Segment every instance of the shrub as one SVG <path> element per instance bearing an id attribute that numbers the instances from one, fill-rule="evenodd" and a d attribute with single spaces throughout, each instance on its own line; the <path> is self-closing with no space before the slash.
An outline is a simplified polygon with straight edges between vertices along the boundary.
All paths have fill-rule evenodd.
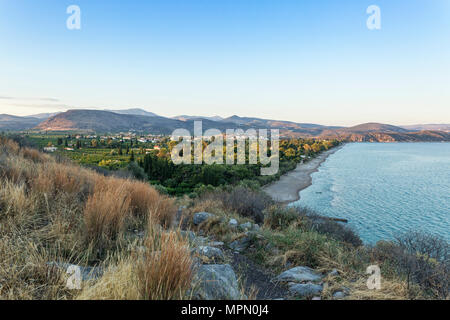
<path id="1" fill-rule="evenodd" d="M 262 192 L 254 191 L 244 187 L 240 186 L 233 188 L 229 191 L 219 191 L 217 190 L 201 195 L 200 199 L 201 201 L 210 200 L 220 202 L 225 210 L 235 212 L 244 217 L 251 218 L 257 223 L 262 223 L 264 220 L 264 209 L 273 203 L 273 202 L 269 196 Z"/>
<path id="2" fill-rule="evenodd" d="M 363 244 L 360 238 L 354 231 L 338 222 L 328 219 L 325 217 L 309 216 L 309 229 L 317 232 L 323 234 L 327 235 L 336 240 L 344 242 L 350 244 L 355 247 L 359 247 Z"/>
<path id="3" fill-rule="evenodd" d="M 148 177 L 143 168 L 139 166 L 136 162 L 133 161 L 129 163 L 127 167 L 127 170 L 132 173 L 133 177 L 139 180 L 145 181 L 148 180 Z"/>
<path id="4" fill-rule="evenodd" d="M 164 195 L 168 195 L 168 191 L 167 188 L 162 185 L 158 184 L 154 184 L 156 185 L 152 185 L 160 194 Z"/>
<path id="5" fill-rule="evenodd" d="M 444 240 L 438 236 L 430 235 L 419 232 L 411 232 L 401 236 L 396 239 L 398 245 L 402 253 L 397 256 L 397 260 L 403 270 L 407 273 L 408 285 L 410 281 L 414 281 L 424 290 L 428 293 L 436 297 L 446 299 L 449 295 L 450 273 L 450 257 L 449 244 Z"/>
<path id="6" fill-rule="evenodd" d="M 337 255 L 337 243 L 329 239 L 324 235 L 311 231 L 305 231 L 291 227 L 281 232 L 269 233 L 265 233 L 265 236 L 283 253 L 283 263 L 285 264 L 290 263 L 295 266 L 300 265 L 308 266 L 314 268 L 319 267 L 324 256 L 327 257 L 332 257 Z M 272 263 L 279 264 L 278 259 Z"/>
<path id="7" fill-rule="evenodd" d="M 437 298 L 446 299 L 449 294 L 450 272 L 449 249 L 449 244 L 441 238 L 433 235 L 424 234 L 420 232 L 409 232 L 400 236 L 394 241 L 379 241 L 373 250 L 374 257 L 381 263 L 385 270 L 405 278 L 408 289 L 412 295 L 414 287 L 417 284 L 425 295 Z"/>
<path id="8" fill-rule="evenodd" d="M 274 205 L 265 210 L 264 225 L 269 228 L 275 230 L 280 230 L 284 229 L 288 227 L 293 223 L 299 220 L 301 217 L 296 209 L 292 208 L 285 208 L 280 206 Z"/>

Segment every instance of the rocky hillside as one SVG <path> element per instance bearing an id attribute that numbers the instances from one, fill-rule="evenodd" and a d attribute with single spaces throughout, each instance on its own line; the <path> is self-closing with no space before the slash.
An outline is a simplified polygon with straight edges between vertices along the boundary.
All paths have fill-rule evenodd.
<path id="1" fill-rule="evenodd" d="M 450 130 L 445 130 L 445 125 L 424 125 L 410 129 L 386 124 L 374 123 L 361 124 L 353 127 L 347 127 L 325 126 L 317 124 L 274 120 L 257 118 L 241 117 L 235 115 L 224 119 L 220 117 L 198 117 L 185 115 L 172 118 L 163 117 L 141 109 L 129 109 L 125 110 L 70 110 L 66 112 L 33 117 L 21 117 L 6 115 L 0 115 L 0 130 L 7 130 L 16 131 L 32 129 L 47 131 L 77 131 L 100 132 L 122 132 L 132 130 L 157 134 L 169 134 L 179 128 L 187 129 L 192 133 L 194 121 L 199 120 L 203 121 L 203 130 L 215 128 L 223 132 L 227 129 L 279 129 L 282 136 L 297 138 L 321 138 L 328 139 L 332 138 L 354 142 L 406 142 L 431 141 L 435 142 L 450 141 Z M 436 130 L 415 130 L 418 128 L 436 128 Z"/>
<path id="2" fill-rule="evenodd" d="M 35 129 L 49 131 L 77 131 L 82 130 L 96 132 L 119 132 L 133 130 L 143 132 L 150 132 L 156 134 L 171 134 L 175 129 L 182 128 L 187 129 L 193 132 L 194 120 L 190 120 L 184 121 L 157 116 L 147 116 L 132 114 L 120 114 L 115 112 L 92 110 L 69 110 L 69 111 L 59 114 L 40 123 Z M 206 130 L 212 128 L 216 128 L 220 130 L 224 130 L 228 128 L 233 128 L 233 124 L 219 122 L 203 119 L 203 129 Z"/>

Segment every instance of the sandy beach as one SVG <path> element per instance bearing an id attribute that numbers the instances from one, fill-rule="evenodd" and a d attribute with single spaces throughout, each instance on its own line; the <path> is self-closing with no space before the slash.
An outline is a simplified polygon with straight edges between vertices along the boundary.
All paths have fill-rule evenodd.
<path id="1" fill-rule="evenodd" d="M 338 146 L 322 153 L 314 159 L 302 164 L 298 164 L 296 168 L 282 176 L 279 181 L 274 182 L 262 188 L 267 194 L 271 196 L 273 200 L 284 203 L 288 203 L 297 201 L 300 199 L 299 192 L 312 184 L 311 174 L 317 171 L 321 164 L 326 160 L 328 156 L 340 150 L 343 146 Z"/>

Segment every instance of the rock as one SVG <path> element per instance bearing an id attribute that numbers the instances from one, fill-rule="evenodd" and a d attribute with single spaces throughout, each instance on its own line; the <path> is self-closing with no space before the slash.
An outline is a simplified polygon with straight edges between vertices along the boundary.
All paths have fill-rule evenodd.
<path id="1" fill-rule="evenodd" d="M 48 266 L 57 268 L 66 273 L 69 271 L 71 274 L 75 274 L 77 269 L 81 271 L 80 272 L 81 280 L 84 281 L 95 280 L 99 278 L 103 275 L 103 269 L 99 267 L 84 267 L 68 263 L 52 262 L 48 262 L 47 264 Z"/>
<path id="2" fill-rule="evenodd" d="M 224 242 L 218 241 L 212 241 L 207 244 L 210 246 L 215 247 L 219 247 L 224 246 Z"/>
<path id="3" fill-rule="evenodd" d="M 231 266 L 227 264 L 222 265 L 216 264 L 211 265 L 202 265 L 199 269 L 196 276 L 193 281 L 193 290 L 192 294 L 194 299 L 203 300 L 238 300 L 242 298 L 240 292 L 236 275 Z"/>
<path id="4" fill-rule="evenodd" d="M 321 293 L 323 289 L 324 288 L 320 285 L 315 284 L 311 283 L 302 284 L 294 283 L 290 283 L 289 286 L 289 291 L 293 294 L 298 297 L 303 297 L 305 298 L 315 296 Z"/>
<path id="5" fill-rule="evenodd" d="M 244 237 L 244 238 L 239 239 L 232 242 L 229 246 L 231 249 L 237 252 L 241 252 L 245 250 L 250 246 L 251 242 L 251 241 L 248 237 Z"/>
<path id="6" fill-rule="evenodd" d="M 333 276 L 334 277 L 339 275 L 339 273 L 337 269 L 333 269 L 329 274 L 329 276 Z"/>
<path id="7" fill-rule="evenodd" d="M 225 257 L 221 249 L 209 246 L 199 246 L 199 247 L 195 249 L 195 252 L 200 255 L 209 259 L 216 261 L 222 261 L 226 258 Z"/>
<path id="8" fill-rule="evenodd" d="M 302 283 L 300 282 L 319 281 L 322 277 L 312 269 L 307 267 L 300 266 L 288 270 L 280 274 L 276 279 L 277 281 L 284 282 L 295 282 Z"/>
<path id="9" fill-rule="evenodd" d="M 344 298 L 347 295 L 342 291 L 338 291 L 333 294 L 333 298 L 340 299 Z"/>
<path id="10" fill-rule="evenodd" d="M 246 222 L 248 223 L 241 224 L 239 227 L 243 230 L 251 230 L 252 228 L 252 223 L 250 222 Z"/>
<path id="11" fill-rule="evenodd" d="M 215 216 L 216 215 L 206 212 L 197 212 L 199 213 L 195 213 L 193 217 L 193 221 L 194 225 L 198 225 L 202 223 L 208 219 Z"/>
<path id="12" fill-rule="evenodd" d="M 187 239 L 188 241 L 193 242 L 196 238 L 196 236 L 194 232 L 192 231 L 186 231 L 182 230 L 181 229 L 180 234 L 182 237 Z"/>
<path id="13" fill-rule="evenodd" d="M 233 228 L 236 228 L 238 225 L 238 221 L 235 219 L 230 219 L 229 222 L 229 226 Z"/>

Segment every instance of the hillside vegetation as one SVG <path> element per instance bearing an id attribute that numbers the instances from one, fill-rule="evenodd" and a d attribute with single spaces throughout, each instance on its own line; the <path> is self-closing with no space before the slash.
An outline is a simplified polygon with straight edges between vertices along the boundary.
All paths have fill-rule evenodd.
<path id="1" fill-rule="evenodd" d="M 404 236 L 393 242 L 383 242 L 374 247 L 363 246 L 358 236 L 341 224 L 327 220 L 306 210 L 288 209 L 272 201 L 255 187 L 251 189 L 246 186 L 210 188 L 196 198 L 171 198 L 160 194 L 147 183 L 112 176 L 108 177 L 24 147 L 8 139 L 0 138 L 0 299 L 182 299 L 199 298 L 195 293 L 198 266 L 214 266 L 209 259 L 198 254 L 200 247 L 194 243 L 203 239 L 223 242 L 224 260 L 232 264 L 230 257 L 238 255 L 252 261 L 254 269 L 250 272 L 265 270 L 274 275 L 296 266 L 313 267 L 322 277 L 323 290 L 319 295 L 324 299 L 334 299 L 335 291 L 344 291 L 346 299 L 387 299 L 448 298 L 449 269 L 448 244 L 438 238 L 417 234 Z M 366 287 L 366 267 L 375 264 L 380 265 L 382 273 L 382 289 L 374 291 Z M 75 290 L 67 286 L 69 276 L 66 272 L 70 263 L 91 271 L 84 274 L 82 286 Z M 246 272 L 235 268 L 243 298 L 257 298 L 258 286 L 245 281 Z M 195 222 L 199 212 L 209 212 L 205 221 Z M 230 223 L 232 218 L 238 224 L 251 226 L 251 230 Z"/>

